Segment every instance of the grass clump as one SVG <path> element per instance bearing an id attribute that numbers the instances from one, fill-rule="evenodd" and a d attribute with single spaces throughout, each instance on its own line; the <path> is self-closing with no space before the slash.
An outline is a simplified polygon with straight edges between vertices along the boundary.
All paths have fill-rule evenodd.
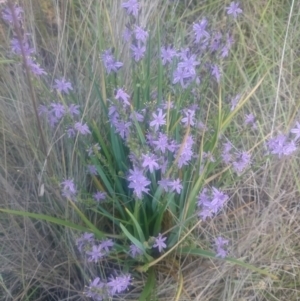
<path id="1" fill-rule="evenodd" d="M 278 101 L 298 91 L 292 81 L 297 72 L 290 62 L 294 56 L 288 37 L 298 20 L 292 18 L 293 6 L 287 11 L 272 1 L 255 6 L 245 3 L 202 2 L 186 1 L 147 2 L 131 1 L 66 1 L 44 16 L 46 1 L 35 9 L 35 1 L 17 5 L 10 1 L 2 7 L 3 34 L 7 47 L 1 58 L 1 98 L 1 142 L 3 153 L 0 178 L 3 196 L 0 209 L 1 257 L 1 287 L 3 300 L 107 300 L 111 299 L 136 300 L 277 300 L 285 297 L 295 301 L 298 291 L 297 230 L 298 224 L 296 198 L 298 193 L 297 166 L 294 158 L 298 148 L 299 128 L 294 107 L 299 108 L 296 101 Z M 50 15 L 52 24 L 35 23 L 32 18 L 40 20 Z M 263 39 L 258 26 L 262 26 L 269 34 Z M 277 52 L 278 41 L 283 41 L 281 52 Z M 288 17 L 288 26 L 276 26 L 284 23 Z"/>

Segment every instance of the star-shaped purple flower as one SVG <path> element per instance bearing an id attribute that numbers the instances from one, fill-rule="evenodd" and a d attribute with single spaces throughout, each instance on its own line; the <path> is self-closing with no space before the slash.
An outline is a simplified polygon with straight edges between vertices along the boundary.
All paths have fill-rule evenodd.
<path id="1" fill-rule="evenodd" d="M 86 254 L 90 256 L 88 259 L 89 262 L 94 261 L 96 264 L 99 260 L 100 259 L 105 256 L 105 252 L 104 254 L 103 249 L 101 245 L 97 246 L 98 245 L 93 245 L 91 251 L 87 251 Z"/>
<path id="2" fill-rule="evenodd" d="M 166 65 L 168 63 L 172 63 L 172 60 L 175 55 L 176 57 L 176 51 L 172 48 L 169 46 L 167 47 L 161 47 L 161 55 L 162 65 Z"/>
<path id="3" fill-rule="evenodd" d="M 149 189 L 147 187 L 151 182 L 144 176 L 142 171 L 141 171 L 136 168 L 135 167 L 132 171 L 130 168 L 128 179 L 130 182 L 128 186 L 129 188 L 133 188 L 134 190 L 134 192 L 138 199 L 140 199 L 142 198 L 142 194 L 143 192 L 148 193 Z"/>
<path id="4" fill-rule="evenodd" d="M 161 233 L 160 234 L 159 232 L 158 237 L 155 238 L 155 243 L 153 245 L 154 248 L 157 247 L 160 253 L 161 252 L 163 252 L 161 251 L 168 246 L 166 244 L 165 241 L 167 238 L 168 237 L 163 237 Z"/>
<path id="5" fill-rule="evenodd" d="M 132 55 L 135 61 L 138 62 L 144 57 L 146 51 L 146 47 L 140 43 L 138 43 L 136 47 L 134 44 L 131 45 Z"/>
<path id="6" fill-rule="evenodd" d="M 73 90 L 72 84 L 64 79 L 64 78 L 60 79 L 55 79 L 55 84 L 52 86 L 56 89 L 61 93 L 63 92 L 67 94 L 69 94 L 69 90 Z"/>
<path id="7" fill-rule="evenodd" d="M 111 72 L 115 72 L 116 73 L 123 65 L 123 63 L 121 62 L 116 61 L 111 51 L 111 49 L 108 49 L 103 52 L 101 56 L 103 63 L 107 73 L 110 74 Z"/>
<path id="8" fill-rule="evenodd" d="M 91 133 L 86 123 L 84 124 L 81 122 L 76 122 L 74 126 L 75 131 L 76 130 L 83 135 L 91 134 Z"/>
<path id="9" fill-rule="evenodd" d="M 180 195 L 180 193 L 183 187 L 181 183 L 180 179 L 176 179 L 178 180 L 173 180 L 169 182 L 170 192 L 176 191 L 178 195 L 179 193 Z"/>
<path id="10" fill-rule="evenodd" d="M 151 128 L 152 127 L 155 127 L 155 130 L 158 131 L 158 130 L 161 125 L 165 125 L 166 123 L 165 116 L 166 118 L 166 114 L 167 113 L 163 114 L 162 109 L 158 109 L 158 113 L 157 114 L 155 113 L 152 114 L 153 119 L 150 123 Z"/>
<path id="11" fill-rule="evenodd" d="M 155 170 L 159 169 L 159 164 L 157 163 L 157 159 L 155 155 L 151 154 L 145 154 L 147 155 L 142 155 L 143 159 L 142 167 L 147 168 L 148 168 L 151 173 Z"/>
<path id="12" fill-rule="evenodd" d="M 133 244 L 131 245 L 130 246 L 130 250 L 129 252 L 132 258 L 134 258 L 138 256 L 143 254 L 143 252 L 140 248 Z"/>
<path id="13" fill-rule="evenodd" d="M 139 4 L 138 4 L 137 0 L 130 0 L 126 2 L 123 2 L 122 4 L 122 8 L 126 9 L 128 15 L 132 14 L 133 16 L 137 17 L 138 15 Z"/>
<path id="14" fill-rule="evenodd" d="M 216 256 L 217 255 L 218 257 L 225 258 L 227 254 L 227 252 L 224 248 L 227 244 L 228 246 L 229 241 L 221 237 L 217 237 L 215 240 L 215 247 L 217 252 Z"/>
<path id="15" fill-rule="evenodd" d="M 207 19 L 203 18 L 199 23 L 195 23 L 193 26 L 193 28 L 195 36 L 195 42 L 197 43 L 203 38 L 207 39 L 211 36 L 210 35 L 206 30 L 206 27 L 208 23 Z"/>
<path id="16" fill-rule="evenodd" d="M 136 26 L 135 27 L 134 31 L 136 40 L 140 41 L 145 43 L 147 39 L 148 35 L 148 32 L 141 28 L 142 27 Z"/>
<path id="17" fill-rule="evenodd" d="M 106 199 L 106 193 L 101 191 L 97 191 L 97 192 L 93 194 L 93 197 L 95 201 L 99 202 Z"/>
<path id="18" fill-rule="evenodd" d="M 130 98 L 129 94 L 126 93 L 123 89 L 119 88 L 116 93 L 115 98 L 115 99 L 120 100 L 122 100 L 124 105 L 126 105 L 130 106 L 129 98 Z"/>
<path id="19" fill-rule="evenodd" d="M 73 198 L 76 194 L 76 188 L 73 179 L 67 179 L 61 183 L 62 189 L 62 195 L 65 197 L 69 198 Z"/>
<path id="20" fill-rule="evenodd" d="M 226 7 L 227 13 L 228 15 L 232 15 L 235 18 L 237 18 L 238 15 L 242 13 L 242 10 L 243 9 L 239 8 L 239 3 L 237 2 L 231 2 L 229 6 L 230 7 Z"/>

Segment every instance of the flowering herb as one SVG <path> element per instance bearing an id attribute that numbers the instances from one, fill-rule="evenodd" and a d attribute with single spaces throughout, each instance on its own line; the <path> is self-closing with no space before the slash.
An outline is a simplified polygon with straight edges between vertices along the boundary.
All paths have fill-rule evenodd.
<path id="1" fill-rule="evenodd" d="M 95 276 L 84 293 L 95 300 L 116 299 L 115 295 L 125 292 L 133 283 L 131 274 L 112 271 L 124 259 L 135 264 L 137 260 L 147 265 L 153 256 L 159 256 L 168 246 L 171 252 L 181 231 L 171 231 L 181 224 L 188 227 L 198 217 L 203 221 L 213 218 L 221 212 L 230 197 L 218 187 L 202 187 L 207 179 L 216 178 L 216 184 L 222 184 L 222 175 L 215 177 L 215 171 L 227 164 L 237 175 L 242 175 L 251 165 L 251 155 L 246 151 L 237 149 L 228 141 L 218 148 L 218 136 L 225 128 L 222 121 L 227 120 L 226 110 L 219 113 L 218 127 L 212 127 L 215 116 L 201 123 L 208 114 L 205 110 L 206 99 L 202 100 L 199 96 L 204 91 L 212 91 L 209 85 L 215 86 L 214 80 L 221 85 L 222 72 L 226 72 L 223 60 L 230 55 L 233 39 L 231 32 L 223 33 L 212 29 L 207 18 L 201 18 L 191 27 L 191 33 L 186 35 L 186 41 L 190 46 L 176 51 L 172 44 L 180 47 L 177 40 L 171 41 L 162 34 L 160 43 L 149 43 L 151 34 L 139 22 L 139 13 L 144 16 L 143 8 L 137 0 L 127 0 L 120 5 L 130 17 L 122 38 L 129 43 L 121 49 L 128 49 L 133 59 L 129 62 L 133 67 L 128 73 L 132 78 L 127 81 L 121 69 L 124 64 L 117 59 L 118 53 L 109 48 L 103 51 L 100 56 L 107 78 L 101 78 L 101 92 L 92 95 L 101 95 L 101 119 L 105 120 L 99 125 L 96 117 L 90 122 L 87 115 L 81 116 L 79 105 L 68 102 L 73 95 L 68 95 L 73 89 L 72 83 L 64 78 L 55 79 L 52 87 L 57 90 L 60 101 L 38 106 L 38 115 L 46 119 L 53 133 L 59 132 L 61 124 L 67 135 L 62 134 L 60 139 L 76 137 L 76 152 L 84 149 L 83 162 L 88 162 L 85 167 L 89 175 L 83 181 L 91 181 L 80 195 L 73 179 L 65 179 L 60 185 L 62 196 L 78 203 L 68 202 L 83 219 L 83 226 L 78 224 L 78 229 L 87 228 L 95 233 L 84 232 L 75 242 L 83 262 L 95 263 L 96 267 L 90 271 L 103 271 L 101 278 Z M 25 53 L 25 62 L 33 75 L 47 75 L 46 71 L 37 63 L 29 34 L 23 32 L 21 41 L 14 37 L 10 44 L 13 55 L 19 56 Z M 270 153 L 281 156 L 293 153 L 296 149 L 296 142 L 300 136 L 300 123 L 290 133 L 295 139 L 282 135 L 270 139 L 267 144 Z M 228 241 L 218 236 L 215 241 L 216 256 L 224 258 L 227 254 Z M 225 12 L 236 19 L 242 12 L 238 3 L 232 2 Z M 7 24 L 13 23 L 11 11 L 5 9 L 1 14 Z M 255 118 L 253 114 L 245 115 L 245 125 L 255 126 Z M 15 14 L 21 26 L 23 19 L 23 10 L 15 5 Z M 231 111 L 236 108 L 241 95 L 237 95 L 231 102 Z M 215 114 L 214 93 L 210 93 L 211 111 Z M 113 233 L 104 234 L 97 228 L 104 221 L 104 229 Z M 84 206 L 92 197 L 95 206 Z M 126 82 L 132 82 L 132 87 L 120 88 Z M 164 230 L 170 234 L 169 240 L 161 234 Z M 158 77 L 153 76 L 152 69 L 160 73 Z M 153 52 L 152 45 L 160 45 Z M 126 271 L 132 267 L 125 263 Z M 104 43 L 116 40 L 112 37 Z M 91 109 L 86 105 L 84 113 Z M 166 223 L 172 226 L 165 230 Z M 102 275 L 110 275 L 106 280 Z M 75 142 L 69 139 L 67 143 Z M 151 236 L 158 233 L 157 237 Z"/>

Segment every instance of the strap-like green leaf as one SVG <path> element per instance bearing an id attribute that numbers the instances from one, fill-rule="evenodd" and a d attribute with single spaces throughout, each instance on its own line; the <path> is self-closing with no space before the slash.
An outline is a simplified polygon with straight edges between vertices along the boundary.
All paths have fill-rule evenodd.
<path id="1" fill-rule="evenodd" d="M 197 248 L 191 248 L 185 247 L 180 249 L 180 253 L 183 254 L 189 255 L 193 255 L 211 258 L 216 259 L 218 259 L 233 263 L 258 273 L 264 275 L 268 276 L 273 279 L 279 279 L 274 275 L 268 272 L 267 270 L 258 268 L 252 265 L 236 259 L 228 257 L 222 258 L 217 257 L 215 253 Z"/>

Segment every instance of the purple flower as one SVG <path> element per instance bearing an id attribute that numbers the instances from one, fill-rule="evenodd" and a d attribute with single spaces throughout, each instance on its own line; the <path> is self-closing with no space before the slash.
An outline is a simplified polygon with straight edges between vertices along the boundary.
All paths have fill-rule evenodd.
<path id="1" fill-rule="evenodd" d="M 49 110 L 48 110 L 47 106 L 43 105 L 39 105 L 38 110 L 38 115 L 40 116 L 44 115 L 48 115 L 49 114 Z"/>
<path id="2" fill-rule="evenodd" d="M 101 281 L 99 277 L 97 277 L 90 283 L 89 287 L 86 288 L 85 294 L 89 297 L 96 301 L 101 301 L 106 299 L 107 298 L 106 289 L 106 284 L 102 282 Z"/>
<path id="3" fill-rule="evenodd" d="M 131 35 L 132 33 L 130 29 L 126 27 L 123 33 L 123 39 L 125 42 L 129 42 L 131 37 Z"/>
<path id="4" fill-rule="evenodd" d="M 122 139 L 124 139 L 128 137 L 130 132 L 130 126 L 133 124 L 130 122 L 117 121 L 114 125 L 115 127 L 115 132 L 119 134 Z"/>
<path id="5" fill-rule="evenodd" d="M 62 189 L 62 196 L 73 199 L 72 198 L 76 195 L 76 188 L 73 179 L 67 179 L 61 183 Z"/>
<path id="6" fill-rule="evenodd" d="M 256 129 L 257 127 L 256 123 L 256 119 L 254 115 L 251 112 L 250 114 L 246 114 L 245 117 L 245 121 L 244 121 L 246 125 L 248 125 L 252 126 L 253 129 Z"/>
<path id="7" fill-rule="evenodd" d="M 147 167 L 151 173 L 155 170 L 159 169 L 159 164 L 157 163 L 157 159 L 155 155 L 151 154 L 145 154 L 147 155 L 142 155 L 143 159 L 142 167 L 146 168 Z"/>
<path id="8" fill-rule="evenodd" d="M 235 18 L 237 18 L 238 15 L 242 13 L 242 9 L 239 8 L 239 3 L 231 2 L 229 6 L 230 7 L 226 7 L 227 13 L 229 15 L 231 15 Z"/>
<path id="9" fill-rule="evenodd" d="M 178 167 L 180 168 L 185 165 L 188 165 L 189 161 L 192 159 L 193 155 L 192 147 L 193 147 L 194 142 L 192 137 L 190 136 L 188 136 L 184 142 L 183 140 L 183 145 L 180 146 L 178 151 L 177 156 L 179 156 L 178 163 Z"/>
<path id="10" fill-rule="evenodd" d="M 102 249 L 102 247 L 101 245 L 97 246 L 98 245 L 93 245 L 91 251 L 87 251 L 86 254 L 90 256 L 88 259 L 89 262 L 94 261 L 96 264 L 99 260 L 100 259 L 105 256 L 105 254 Z"/>
<path id="11" fill-rule="evenodd" d="M 98 174 L 97 169 L 95 165 L 87 165 L 87 172 L 92 175 L 97 175 Z"/>
<path id="12" fill-rule="evenodd" d="M 128 179 L 130 182 L 128 187 L 134 189 L 134 192 L 138 199 L 140 199 L 142 198 L 142 194 L 143 192 L 148 193 L 149 189 L 150 188 L 146 188 L 151 182 L 144 176 L 142 171 L 139 170 L 134 167 L 134 168 L 132 171 L 130 168 Z"/>
<path id="13" fill-rule="evenodd" d="M 211 68 L 211 75 L 215 77 L 216 80 L 219 84 L 221 76 L 220 68 L 216 65 L 212 65 Z"/>
<path id="14" fill-rule="evenodd" d="M 110 290 L 110 294 L 113 295 L 117 294 L 115 293 L 120 293 L 124 291 L 128 288 L 131 283 L 131 277 L 128 273 L 127 275 L 118 276 L 114 278 L 114 277 L 111 276 L 109 281 L 107 284 Z"/>
<path id="15" fill-rule="evenodd" d="M 108 248 L 112 248 L 114 245 L 114 241 L 113 243 L 112 239 L 106 239 L 101 241 L 99 247 L 100 245 L 102 249 L 103 248 L 106 252 L 108 252 L 111 250 Z"/>
<path id="16" fill-rule="evenodd" d="M 132 258 L 136 258 L 138 256 L 143 254 L 143 252 L 140 248 L 133 244 L 131 245 L 130 246 L 130 250 L 129 252 Z"/>
<path id="17" fill-rule="evenodd" d="M 215 214 L 216 213 L 220 210 L 219 209 L 223 207 L 225 203 L 228 199 L 229 198 L 226 194 L 214 187 L 212 187 L 212 199 L 211 203 L 213 207 L 212 210 Z"/>
<path id="18" fill-rule="evenodd" d="M 63 105 L 59 103 L 53 103 L 50 105 L 52 108 L 52 110 L 51 111 L 57 119 L 61 119 L 65 114 L 66 113 L 64 105 Z"/>
<path id="19" fill-rule="evenodd" d="M 198 199 L 197 205 L 201 208 L 200 212 L 197 214 L 204 220 L 206 220 L 207 217 L 212 217 L 213 215 L 213 213 L 211 209 L 211 196 L 207 188 L 204 188 L 202 192 L 199 194 Z"/>
<path id="20" fill-rule="evenodd" d="M 252 157 L 246 152 L 243 152 L 236 154 L 237 156 L 236 160 L 232 163 L 234 171 L 239 175 L 248 167 L 250 163 L 250 159 Z"/>
<path id="21" fill-rule="evenodd" d="M 225 164 L 229 164 L 232 160 L 232 156 L 231 152 L 232 148 L 232 144 L 229 142 L 227 142 L 223 144 L 223 148 L 221 156 L 222 159 Z"/>
<path id="22" fill-rule="evenodd" d="M 175 55 L 176 57 L 176 51 L 172 48 L 169 46 L 167 48 L 163 47 L 161 47 L 161 53 L 162 65 L 166 65 L 168 63 L 172 63 L 172 60 Z"/>
<path id="23" fill-rule="evenodd" d="M 170 193 L 171 192 L 176 191 L 179 195 L 183 187 L 181 183 L 180 179 L 176 179 L 178 180 L 173 180 L 169 182 Z"/>
<path id="24" fill-rule="evenodd" d="M 161 233 L 160 234 L 159 232 L 158 237 L 155 238 L 155 243 L 153 245 L 154 249 L 156 247 L 158 247 L 159 252 L 161 253 L 163 249 L 167 247 L 166 243 L 165 245 L 165 239 L 166 241 L 167 237 L 163 237 Z"/>
<path id="25" fill-rule="evenodd" d="M 123 89 L 119 88 L 116 93 L 115 98 L 115 99 L 120 100 L 122 100 L 124 105 L 126 105 L 130 106 L 130 102 L 128 101 L 130 97 Z"/>
<path id="26" fill-rule="evenodd" d="M 280 159 L 282 156 L 286 156 L 292 154 L 297 149 L 294 141 L 289 142 L 286 136 L 282 134 L 281 134 L 276 137 L 270 139 L 267 143 L 268 148 L 270 153 L 272 154 L 276 154 Z"/>
<path id="27" fill-rule="evenodd" d="M 295 134 L 294 141 L 297 141 L 300 137 L 300 124 L 298 121 L 296 124 L 296 127 L 292 129 L 291 130 L 290 132 L 294 134 Z"/>
<path id="28" fill-rule="evenodd" d="M 76 136 L 76 132 L 75 132 L 74 128 L 70 128 L 66 130 L 68 131 L 67 132 L 68 138 L 72 138 Z"/>
<path id="29" fill-rule="evenodd" d="M 236 107 L 241 97 L 240 93 L 239 95 L 238 93 L 236 96 L 232 98 L 231 103 L 231 109 L 229 110 L 233 111 Z"/>
<path id="30" fill-rule="evenodd" d="M 169 186 L 171 181 L 168 179 L 162 179 L 158 181 L 159 186 L 163 188 L 165 192 L 168 192 L 169 190 Z"/>
<path id="31" fill-rule="evenodd" d="M 189 74 L 190 77 L 194 77 L 196 74 L 196 72 L 195 67 L 199 65 L 200 65 L 200 63 L 196 61 L 196 57 L 195 55 L 191 55 L 190 57 L 187 56 L 183 58 L 183 61 L 178 64 L 178 68 L 181 68 L 185 70 L 187 74 Z"/>
<path id="32" fill-rule="evenodd" d="M 97 192 L 93 194 L 93 197 L 95 201 L 99 202 L 106 199 L 106 193 L 101 191 L 97 191 Z"/>
<path id="33" fill-rule="evenodd" d="M 115 72 L 116 73 L 123 65 L 123 63 L 121 62 L 116 61 L 112 53 L 111 54 L 111 49 L 108 49 L 103 52 L 101 56 L 103 63 L 107 73 L 110 74 L 111 72 Z"/>
<path id="34" fill-rule="evenodd" d="M 16 54 L 16 55 L 20 55 L 22 54 L 22 50 L 21 47 L 23 47 L 24 52 L 26 57 L 27 57 L 34 53 L 36 51 L 32 48 L 30 48 L 29 44 L 26 40 L 25 37 L 21 42 L 16 38 L 12 38 L 11 43 L 11 48 L 12 52 Z"/>
<path id="35" fill-rule="evenodd" d="M 120 116 L 119 117 L 118 108 L 114 105 L 110 105 L 109 107 L 108 114 L 110 121 L 113 125 L 115 124 Z"/>
<path id="36" fill-rule="evenodd" d="M 166 101 L 164 102 L 162 107 L 164 108 L 162 109 L 169 110 L 171 109 L 174 108 L 174 102 L 172 101 Z"/>
<path id="37" fill-rule="evenodd" d="M 171 140 L 169 144 L 167 145 L 167 149 L 171 152 L 173 153 L 177 150 L 179 146 L 175 140 Z"/>
<path id="38" fill-rule="evenodd" d="M 184 68 L 182 68 L 178 67 L 174 72 L 173 75 L 173 84 L 180 83 L 182 87 L 183 88 L 185 89 L 188 85 L 189 84 L 185 81 L 191 77 L 189 72 Z"/>
<path id="39" fill-rule="evenodd" d="M 293 140 L 289 142 L 285 145 L 285 146 L 283 150 L 283 155 L 287 156 L 291 154 L 297 150 L 297 148 L 294 140 Z"/>
<path id="40" fill-rule="evenodd" d="M 83 135 L 91 134 L 91 133 L 86 123 L 84 124 L 81 122 L 76 122 L 74 126 L 75 131 L 76 130 Z"/>
<path id="41" fill-rule="evenodd" d="M 164 175 L 166 171 L 168 164 L 168 160 L 163 157 L 160 157 L 160 165 L 161 175 Z"/>
<path id="42" fill-rule="evenodd" d="M 222 54 L 220 54 L 222 58 L 224 58 L 228 57 L 229 53 L 229 49 L 227 45 L 226 44 L 223 48 L 222 46 L 221 53 Z"/>
<path id="43" fill-rule="evenodd" d="M 210 36 L 208 32 L 206 31 L 206 27 L 208 23 L 207 19 L 203 18 L 199 23 L 195 23 L 193 26 L 193 28 L 195 36 L 195 42 L 197 43 L 203 38 L 204 38 L 208 39 Z"/>
<path id="44" fill-rule="evenodd" d="M 188 48 L 182 48 L 178 53 L 178 58 L 179 56 L 182 60 L 186 59 L 190 51 L 190 49 Z"/>
<path id="45" fill-rule="evenodd" d="M 13 14 L 10 8 L 8 7 L 9 8 L 5 8 L 2 12 L 2 19 L 8 23 L 12 24 L 14 20 L 13 18 Z M 17 21 L 22 21 L 22 15 L 24 11 L 23 10 L 20 6 L 16 5 L 14 5 L 13 9 L 16 17 Z"/>
<path id="46" fill-rule="evenodd" d="M 133 112 L 130 114 L 130 117 L 133 121 L 136 120 L 139 122 L 143 122 L 144 120 L 144 116 L 141 114 L 135 111 L 131 111 Z"/>
<path id="47" fill-rule="evenodd" d="M 164 154 L 167 149 L 169 145 L 168 143 L 168 139 L 167 135 L 163 134 L 164 133 L 159 133 L 159 137 L 157 141 L 153 141 L 153 144 L 156 145 L 155 149 L 156 151 L 160 150 Z"/>
<path id="48" fill-rule="evenodd" d="M 229 241 L 221 237 L 217 237 L 215 240 L 215 246 L 217 254 L 216 253 L 217 257 L 225 258 L 227 254 L 227 252 L 224 248 L 227 244 L 228 246 Z"/>
<path id="49" fill-rule="evenodd" d="M 200 217 L 204 220 L 208 217 L 212 217 L 214 213 L 215 215 L 222 208 L 229 197 L 225 194 L 214 187 L 211 188 L 213 189 L 209 192 L 207 188 L 204 188 L 202 192 L 199 194 L 198 199 L 198 205 L 201 209 L 199 213 L 198 213 Z"/>
<path id="50" fill-rule="evenodd" d="M 41 68 L 39 64 L 35 63 L 31 57 L 27 57 L 26 60 L 27 65 L 30 69 L 33 74 L 35 75 L 39 75 L 46 74 L 44 75 L 48 74 L 43 70 L 45 69 Z"/>
<path id="51" fill-rule="evenodd" d="M 184 110 L 184 115 L 186 116 L 182 118 L 181 121 L 185 126 L 194 126 L 195 124 L 195 119 L 194 121 L 195 116 L 195 112 L 194 110 L 186 109 L 188 110 Z"/>
<path id="52" fill-rule="evenodd" d="M 53 114 L 54 113 L 50 111 L 48 115 L 48 122 L 51 128 L 54 128 L 57 124 L 59 121 L 59 119 Z"/>
<path id="53" fill-rule="evenodd" d="M 86 232 L 76 240 L 76 244 L 79 251 L 82 252 L 85 247 L 90 244 L 93 244 L 94 242 L 94 234 L 92 233 L 88 233 Z"/>
<path id="54" fill-rule="evenodd" d="M 140 27 L 135 25 L 135 27 L 134 31 L 136 40 L 140 41 L 145 43 L 147 39 L 148 35 L 148 32 L 144 30 Z"/>
<path id="55" fill-rule="evenodd" d="M 52 86 L 56 89 L 61 93 L 63 92 L 67 94 L 69 94 L 69 90 L 73 90 L 72 84 L 64 79 L 63 77 L 62 79 L 58 80 L 60 79 L 55 79 L 55 84 Z"/>
<path id="56" fill-rule="evenodd" d="M 146 47 L 145 46 L 140 44 L 139 42 L 136 47 L 134 44 L 131 45 L 132 55 L 135 61 L 138 62 L 144 57 L 146 51 Z"/>
<path id="57" fill-rule="evenodd" d="M 234 43 L 234 41 L 233 37 L 230 33 L 226 33 L 226 43 L 230 49 L 231 47 Z"/>
<path id="58" fill-rule="evenodd" d="M 211 200 L 209 192 L 207 188 L 204 188 L 200 194 L 199 193 L 198 199 L 198 203 L 197 201 L 198 206 L 202 206 L 210 202 Z"/>
<path id="59" fill-rule="evenodd" d="M 80 113 L 79 109 L 79 105 L 71 104 L 70 104 L 68 108 L 68 112 L 73 119 L 76 116 L 74 115 L 79 115 Z"/>
<path id="60" fill-rule="evenodd" d="M 219 32 L 218 32 L 212 37 L 210 47 L 210 51 L 213 52 L 217 51 L 219 49 L 222 37 L 222 34 Z"/>
<path id="61" fill-rule="evenodd" d="M 150 126 L 152 127 L 154 126 L 156 131 L 158 131 L 158 130 L 161 125 L 165 125 L 166 123 L 166 119 L 165 121 L 166 114 L 164 114 L 162 113 L 162 109 L 158 109 L 158 114 L 154 113 L 152 113 L 152 117 L 155 118 L 150 122 Z"/>
<path id="62" fill-rule="evenodd" d="M 138 15 L 139 4 L 138 4 L 137 0 L 130 0 L 126 2 L 123 2 L 122 4 L 122 8 L 125 8 L 127 12 L 128 15 L 132 14 L 133 16 L 137 17 Z"/>

